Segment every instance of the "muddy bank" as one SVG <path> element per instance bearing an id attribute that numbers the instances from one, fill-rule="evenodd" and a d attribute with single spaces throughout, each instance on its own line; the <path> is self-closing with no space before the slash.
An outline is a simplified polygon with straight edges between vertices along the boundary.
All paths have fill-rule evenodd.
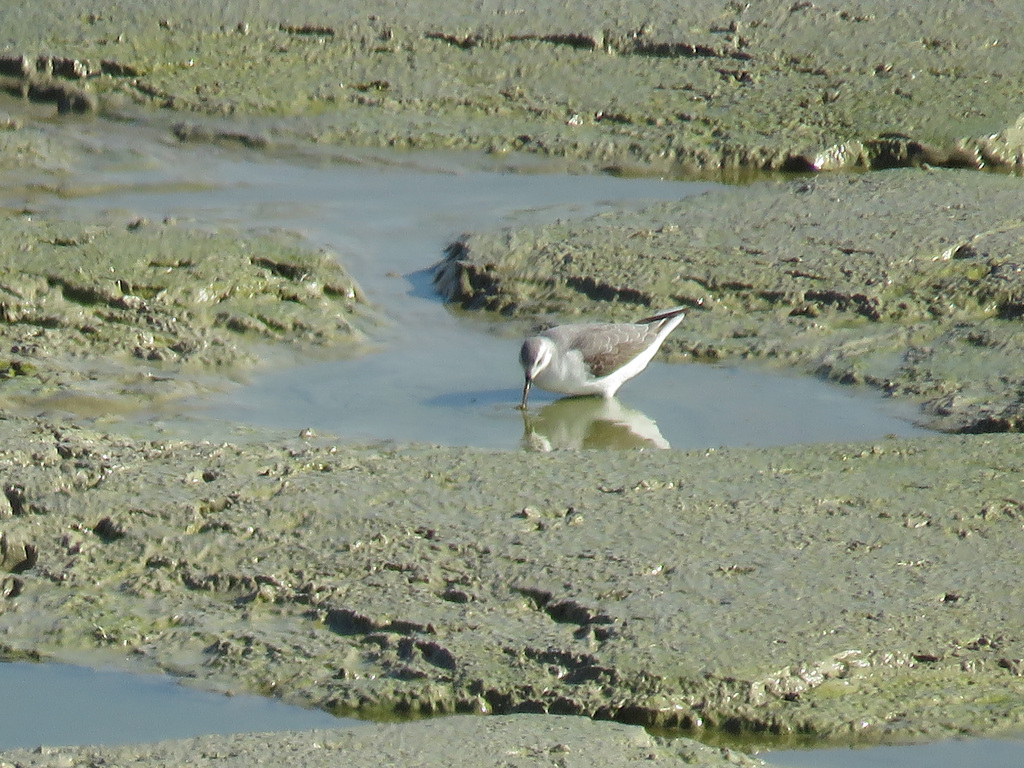
<path id="1" fill-rule="evenodd" d="M 1024 24 L 1024 9 L 1010 0 L 978 5 L 955 0 L 916 5 L 867 0 L 851 3 L 733 2 L 616 4 L 599 0 L 573 5 L 538 3 L 513 8 L 486 4 L 471 12 L 461 3 L 387 4 L 369 13 L 359 3 L 306 0 L 278 7 L 239 8 L 184 1 L 162 10 L 116 3 L 44 2 L 0 13 L 5 33 L 0 86 L 9 93 L 56 104 L 60 110 L 119 112 L 130 104 L 172 110 L 186 115 L 289 119 L 252 129 L 248 141 L 262 147 L 279 135 L 329 143 L 533 153 L 570 159 L 585 165 L 664 173 L 883 167 L 923 163 L 969 167 L 1019 167 L 1024 134 L 1019 119 L 1024 111 L 1016 75 L 1024 66 L 1024 45 L 1013 32 Z"/>
<path id="2" fill-rule="evenodd" d="M 1020 725 L 1022 636 L 1020 467 L 1024 450 L 1015 436 L 948 437 L 867 445 L 704 453 L 508 455 L 470 450 L 410 448 L 343 448 L 315 439 L 262 436 L 250 446 L 136 441 L 89 432 L 71 423 L 5 421 L 0 461 L 5 487 L 2 527 L 7 575 L 0 617 L 0 647 L 6 652 L 120 663 L 187 676 L 206 686 L 273 694 L 294 703 L 367 716 L 466 712 L 571 714 L 651 725 L 821 736 L 839 741 L 987 732 Z"/>
<path id="3" fill-rule="evenodd" d="M 640 213 L 605 214 L 582 221 L 472 234 L 453 244 L 435 276 L 439 291 L 466 308 L 486 309 L 517 317 L 588 315 L 633 320 L 658 308 L 686 305 L 693 309 L 663 348 L 670 354 L 705 360 L 756 359 L 825 376 L 843 383 L 871 385 L 893 395 L 922 401 L 922 422 L 932 428 L 968 432 L 1019 430 L 1024 422 L 1024 369 L 1018 364 L 1024 354 L 1024 226 L 1019 219 L 1020 184 L 1016 178 L 963 172 L 906 170 L 844 177 L 820 177 L 727 190 L 651 207 Z"/>
<path id="4" fill-rule="evenodd" d="M 52 408 L 91 416 L 146 407 L 192 393 L 222 389 L 230 378 L 264 364 L 282 349 L 307 350 L 358 348 L 370 317 L 359 288 L 331 253 L 311 253 L 307 245 L 290 236 L 245 236 L 227 231 L 202 233 L 170 221 L 133 220 L 116 224 L 61 223 L 40 219 L 27 210 L 0 213 L 0 348 L 1 408 Z M 42 156 L 51 158 L 46 138 L 26 133 L 26 146 L 38 145 Z M 8 143 L 0 159 L 18 155 Z"/>
<path id="5" fill-rule="evenodd" d="M 491 718 L 461 717 L 402 725 L 369 725 L 352 729 L 207 737 L 124 747 L 45 748 L 37 751 L 22 750 L 0 753 L 0 766 L 14 765 L 37 768 L 66 766 L 74 764 L 130 764 L 140 766 L 190 765 L 229 768 L 233 766 L 269 765 L 335 766 L 339 764 L 370 768 L 387 765 L 464 765 L 496 767 L 546 765 L 575 766 L 646 766 L 657 760 L 658 765 L 711 767 L 722 766 L 756 766 L 764 764 L 732 751 L 707 747 L 685 739 L 671 741 L 651 736 L 640 728 L 568 717 L 539 717 L 522 715 Z"/>

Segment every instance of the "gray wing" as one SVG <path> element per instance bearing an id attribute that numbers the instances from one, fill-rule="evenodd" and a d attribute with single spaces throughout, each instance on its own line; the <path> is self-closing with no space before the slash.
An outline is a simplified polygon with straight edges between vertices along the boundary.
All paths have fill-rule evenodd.
<path id="1" fill-rule="evenodd" d="M 641 353 L 656 339 L 658 326 L 635 324 L 580 324 L 555 328 L 546 332 L 571 350 L 576 350 L 580 352 L 586 365 L 594 377 L 600 378 L 621 367 Z"/>

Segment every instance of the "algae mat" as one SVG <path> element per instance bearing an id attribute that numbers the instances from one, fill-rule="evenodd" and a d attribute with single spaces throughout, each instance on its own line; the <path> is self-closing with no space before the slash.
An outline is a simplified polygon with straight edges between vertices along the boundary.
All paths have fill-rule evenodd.
<path id="1" fill-rule="evenodd" d="M 471 9 L 458 2 L 380 4 L 369 11 L 361 3 L 314 1 L 236 5 L 185 1 L 162 5 L 78 1 L 34 3 L 0 12 L 6 52 L 0 62 L 0 89 L 74 111 L 120 112 L 132 104 L 175 110 L 201 122 L 181 127 L 181 138 L 217 138 L 200 125 L 205 116 L 290 118 L 272 127 L 233 126 L 220 138 L 262 148 L 285 135 L 334 144 L 530 152 L 586 165 L 667 173 L 881 167 L 925 163 L 972 167 L 1019 167 L 1024 136 L 1018 74 L 1024 66 L 1024 47 L 1014 31 L 1024 26 L 1024 10 L 1013 0 L 978 5 L 957 0 L 923 3 L 860 0 L 856 2 L 678 2 L 481 4 Z"/>
<path id="2" fill-rule="evenodd" d="M 222 390 L 231 377 L 264 365 L 276 355 L 271 348 L 311 351 L 330 349 L 333 355 L 360 346 L 371 317 L 359 288 L 331 254 L 310 252 L 308 246 L 287 235 L 243 236 L 229 232 L 203 233 L 172 222 L 154 223 L 139 219 L 123 225 L 44 221 L 27 212 L 0 214 L 0 247 L 5 252 L 0 269 L 0 343 L 6 354 L 0 361 L 0 406 L 37 413 L 40 407 L 96 416 L 155 406 L 189 394 Z"/>
<path id="3" fill-rule="evenodd" d="M 0 638 L 7 654 L 119 656 L 212 685 L 272 694 L 290 702 L 365 715 L 545 712 L 662 726 L 811 734 L 845 741 L 987 731 L 1020 725 L 1022 636 L 1022 446 L 1015 436 L 947 437 L 873 445 L 671 454 L 506 455 L 472 450 L 410 448 L 352 449 L 302 440 L 262 440 L 250 446 L 132 441 L 90 433 L 70 424 L 7 422 L 0 462 L 5 480 L 3 536 L 5 599 Z"/>

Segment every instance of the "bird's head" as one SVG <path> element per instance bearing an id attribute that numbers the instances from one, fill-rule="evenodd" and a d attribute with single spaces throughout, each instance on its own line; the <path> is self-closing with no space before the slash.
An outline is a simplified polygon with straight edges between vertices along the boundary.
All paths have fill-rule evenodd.
<path id="1" fill-rule="evenodd" d="M 525 410 L 529 391 L 535 378 L 550 364 L 552 358 L 553 344 L 550 340 L 542 336 L 534 336 L 524 340 L 520 353 L 520 362 L 524 372 L 525 380 L 521 408 Z"/>

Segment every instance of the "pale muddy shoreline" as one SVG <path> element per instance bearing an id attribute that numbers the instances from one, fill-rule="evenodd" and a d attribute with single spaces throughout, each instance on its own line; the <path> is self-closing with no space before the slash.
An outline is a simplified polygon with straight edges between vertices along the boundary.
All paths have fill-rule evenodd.
<path id="1" fill-rule="evenodd" d="M 486 718 L 460 717 L 401 725 L 388 724 L 361 726 L 355 729 L 299 731 L 279 734 L 241 734 L 223 737 L 208 737 L 111 748 L 49 748 L 37 751 L 21 750 L 0 754 L 4 766 L 63 766 L 92 761 L 123 762 L 140 765 L 250 766 L 254 764 L 320 766 L 348 765 L 369 768 L 381 765 L 451 765 L 498 766 L 569 765 L 646 766 L 657 760 L 659 765 L 698 766 L 702 768 L 725 766 L 755 767 L 764 764 L 732 750 L 711 748 L 686 739 L 669 740 L 653 736 L 637 727 L 564 716 L 516 715 Z"/>
<path id="2" fill-rule="evenodd" d="M 686 760 L 689 741 L 663 742 L 622 724 L 810 735 L 832 743 L 896 741 L 1006 732 L 1021 728 L 1021 447 L 1015 435 L 943 435 L 915 440 L 722 452 L 534 455 L 412 446 L 339 447 L 326 438 L 264 433 L 242 444 L 132 439 L 68 420 L 24 417 L 15 411 L 72 389 L 111 409 L 161 401 L 170 388 L 252 365 L 277 343 L 335 350 L 373 338 L 373 319 L 348 275 L 293 243 L 190 231 L 174 222 L 75 228 L 9 210 L 0 225 L 5 248 L 3 478 L 1 648 L 6 656 L 99 660 L 360 715 L 537 712 L 593 718 L 462 718 L 370 730 L 360 753 L 376 765 L 397 741 L 423 752 L 443 738 L 512 749 L 520 759 Z M 776 4 L 757 12 L 722 3 L 672 17 L 668 5 L 617 13 L 597 3 L 577 11 L 486 6 L 473 19 L 396 4 L 372 18 L 335 3 L 241 11 L 183 2 L 167 13 L 113 3 L 62 8 L 67 27 L 55 28 L 47 2 L 6 13 L 3 49 L 20 69 L 3 88 L 65 109 L 142 119 L 154 106 L 181 114 L 178 141 L 229 141 L 257 151 L 296 141 L 540 154 L 583 168 L 647 173 L 900 165 L 1018 166 L 1020 43 L 994 31 L 1021 26 L 1017 5 L 892 10 L 890 4 Z M 1019 430 L 1019 224 L 1013 216 L 1017 177 L 921 170 L 767 185 L 701 214 L 687 202 L 625 217 L 466 237 L 452 284 L 467 284 L 466 303 L 479 299 L 474 268 L 490 272 L 480 307 L 521 315 L 620 314 L 666 299 L 693 303 L 694 326 L 668 350 L 678 355 L 754 355 L 922 400 L 934 425 L 959 431 Z M 0 756 L 9 764 L 68 764 L 78 754 L 160 764 L 202 751 L 220 765 L 241 749 L 317 750 L 319 735 L 239 736 L 173 745 Z M 58 145 L 14 115 L 4 123 L 0 169 L 14 184 L 23 170 L 74 166 L 76 148 Z M 555 242 L 556 269 L 520 275 L 504 267 Z M 190 250 L 228 254 L 223 275 L 203 275 L 204 259 L 165 259 Z M 193 283 L 163 284 L 156 275 L 187 273 Z M 84 78 L 64 72 L 66 61 L 88 62 Z M 738 759 L 709 751 L 707 765 Z M 448 747 L 429 759 L 449 765 Z"/>

